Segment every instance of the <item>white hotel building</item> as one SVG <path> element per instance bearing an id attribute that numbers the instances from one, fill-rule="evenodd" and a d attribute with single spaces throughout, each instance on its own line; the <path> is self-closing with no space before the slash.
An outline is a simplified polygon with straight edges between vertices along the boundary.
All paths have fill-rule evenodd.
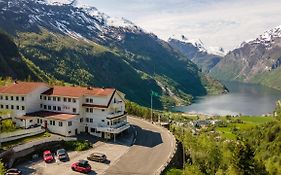
<path id="1" fill-rule="evenodd" d="M 125 111 L 125 104 L 124 97 L 126 95 L 115 89 L 105 88 L 90 88 L 82 87 L 60 86 L 54 86 L 52 87 L 45 83 L 29 82 L 16 82 L 6 86 L 0 87 L 0 110 L 3 109 L 10 110 L 12 119 L 18 127 L 27 128 L 36 125 L 41 125 L 51 132 L 65 136 L 72 136 L 84 132 L 100 137 L 107 138 L 115 138 L 116 135 L 131 127 L 127 121 L 127 115 Z"/>

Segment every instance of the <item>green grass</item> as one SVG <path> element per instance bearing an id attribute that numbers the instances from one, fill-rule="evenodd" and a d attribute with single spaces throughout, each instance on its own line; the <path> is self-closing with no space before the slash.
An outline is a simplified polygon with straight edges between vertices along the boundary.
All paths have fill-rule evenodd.
<path id="1" fill-rule="evenodd" d="M 182 175 L 183 174 L 182 170 L 173 168 L 169 169 L 169 170 L 165 172 L 165 175 Z"/>
<path id="2" fill-rule="evenodd" d="M 35 140 L 39 140 L 43 138 L 49 137 L 52 135 L 48 132 L 46 132 L 36 135 L 28 137 L 27 137 L 20 139 L 8 142 L 2 144 L 2 147 L 5 149 L 13 147 L 17 145 L 27 143 Z"/>
<path id="3" fill-rule="evenodd" d="M 221 134 L 222 138 L 228 139 L 232 139 L 231 140 L 238 138 L 237 137 L 233 130 L 237 129 L 241 131 L 249 129 L 261 124 L 263 124 L 274 120 L 274 118 L 272 117 L 263 117 L 259 116 L 255 117 L 251 116 L 241 116 L 243 117 L 236 118 L 232 118 L 232 121 L 242 120 L 242 123 L 230 123 L 225 127 L 216 127 L 216 131 L 217 131 Z"/>
<path id="4" fill-rule="evenodd" d="M 261 124 L 272 121 L 275 119 L 272 117 L 263 117 L 259 116 L 255 117 L 251 116 L 243 116 L 238 118 L 240 119 L 246 123 Z"/>

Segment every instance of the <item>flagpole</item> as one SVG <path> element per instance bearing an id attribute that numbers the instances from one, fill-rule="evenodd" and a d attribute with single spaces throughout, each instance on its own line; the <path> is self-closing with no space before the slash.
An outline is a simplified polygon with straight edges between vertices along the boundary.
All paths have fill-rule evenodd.
<path id="1" fill-rule="evenodd" d="M 153 122 L 152 118 L 153 114 L 153 108 L 152 110 L 153 104 L 153 96 L 152 98 L 153 95 L 151 91 L 151 122 Z"/>

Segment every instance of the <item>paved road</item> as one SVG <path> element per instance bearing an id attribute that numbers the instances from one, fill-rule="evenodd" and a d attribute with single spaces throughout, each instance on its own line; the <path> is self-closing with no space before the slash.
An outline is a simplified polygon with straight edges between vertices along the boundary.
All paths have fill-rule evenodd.
<path id="1" fill-rule="evenodd" d="M 106 175 L 133 175 L 137 174 L 142 175 L 153 175 L 157 173 L 160 169 L 163 164 L 167 161 L 170 155 L 173 151 L 175 146 L 175 141 L 172 135 L 164 129 L 160 127 L 151 124 L 151 123 L 138 119 L 133 118 L 129 118 L 130 123 L 135 126 L 137 133 L 136 141 L 134 145 L 129 149 L 127 153 L 122 156 L 119 161 L 109 167 L 105 172 Z"/>

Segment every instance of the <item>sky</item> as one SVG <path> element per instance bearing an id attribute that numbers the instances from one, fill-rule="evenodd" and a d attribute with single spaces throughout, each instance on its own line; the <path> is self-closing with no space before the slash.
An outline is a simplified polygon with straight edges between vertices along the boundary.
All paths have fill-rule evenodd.
<path id="1" fill-rule="evenodd" d="M 188 38 L 193 39 L 201 39 L 206 46 L 213 46 L 222 47 L 227 51 L 239 46 L 243 42 L 257 37 L 265 31 L 275 27 L 281 25 L 281 0 L 78 0 L 79 5 L 87 5 L 96 7 L 101 11 L 111 16 L 118 17 L 123 17 L 133 22 L 145 30 L 154 33 L 160 38 L 165 40 L 174 35 L 184 35 Z"/>

